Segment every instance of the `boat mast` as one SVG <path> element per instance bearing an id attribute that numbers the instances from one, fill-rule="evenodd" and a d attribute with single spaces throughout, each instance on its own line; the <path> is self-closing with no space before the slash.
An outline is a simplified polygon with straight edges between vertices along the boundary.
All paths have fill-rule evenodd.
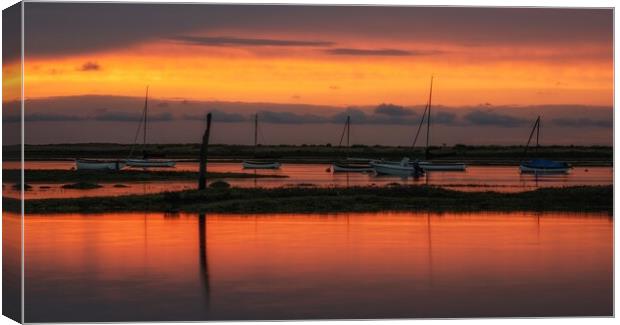
<path id="1" fill-rule="evenodd" d="M 538 117 L 537 133 L 536 136 L 536 151 L 538 154 L 539 144 L 539 140 L 540 128 L 541 120 L 539 115 Z"/>
<path id="2" fill-rule="evenodd" d="M 148 112 L 147 114 L 148 108 L 148 94 L 149 86 L 146 87 L 146 92 L 144 108 L 144 114 L 143 118 L 144 122 L 143 137 L 143 158 L 146 158 L 146 149 L 147 129 L 147 122 Z"/>
<path id="3" fill-rule="evenodd" d="M 534 124 L 529 137 L 528 140 L 528 141 L 525 147 L 524 153 L 524 157 L 526 158 L 527 150 L 531 141 L 535 131 L 536 131 L 536 147 L 538 150 L 539 142 L 540 122 L 541 118 L 542 117 L 538 116 Z"/>
<path id="4" fill-rule="evenodd" d="M 254 146 L 256 147 L 258 143 L 258 114 L 255 114 L 254 125 Z"/>
<path id="5" fill-rule="evenodd" d="M 347 147 L 351 146 L 350 145 L 349 138 L 350 140 L 350 116 L 347 116 L 346 127 L 347 125 Z"/>
<path id="6" fill-rule="evenodd" d="M 430 134 L 431 114 L 431 102 L 432 98 L 433 80 L 433 76 L 431 76 L 430 89 L 429 93 L 428 106 L 427 126 L 426 141 L 425 159 L 429 159 L 429 152 Z"/>

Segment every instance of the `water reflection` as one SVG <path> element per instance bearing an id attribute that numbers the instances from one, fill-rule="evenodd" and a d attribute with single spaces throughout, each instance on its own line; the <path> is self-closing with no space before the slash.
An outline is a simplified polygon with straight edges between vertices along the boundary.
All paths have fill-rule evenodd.
<path id="1" fill-rule="evenodd" d="M 612 311 L 612 252 L 613 220 L 605 214 L 478 213 L 474 214 L 396 213 L 379 213 L 251 215 L 194 215 L 190 214 L 137 213 L 133 214 L 28 216 L 26 222 L 26 321 L 96 321 L 341 318 L 610 315 Z"/>
<path id="2" fill-rule="evenodd" d="M 326 172 L 327 164 L 284 164 L 281 170 L 243 170 L 239 164 L 229 163 L 209 163 L 209 172 L 236 172 L 253 173 L 257 175 L 286 175 L 288 178 L 260 178 L 226 179 L 231 185 L 239 187 L 267 188 L 287 186 L 315 186 L 319 187 L 342 186 L 385 186 L 392 183 L 405 185 L 428 184 L 464 191 L 488 191 L 513 192 L 531 190 L 541 187 L 549 187 L 587 185 L 612 185 L 613 168 L 609 167 L 585 167 L 574 168 L 568 175 L 531 175 L 519 174 L 517 166 L 471 166 L 464 172 L 447 172 L 433 171 L 418 179 L 393 176 L 376 176 L 370 173 L 336 173 Z M 122 184 L 101 182 L 102 188 L 87 190 L 63 189 L 59 183 L 32 183 L 32 189 L 26 192 L 26 199 L 55 198 L 141 194 L 195 189 L 196 181 L 165 181 L 163 182 L 118 182 Z M 69 169 L 72 165 L 68 162 L 26 162 L 26 168 L 37 169 Z M 176 170 L 197 170 L 196 163 L 178 163 Z M 13 184 L 6 183 L 3 190 L 6 196 L 15 197 L 20 193 L 11 188 Z M 4 168 L 11 168 L 10 164 Z"/>

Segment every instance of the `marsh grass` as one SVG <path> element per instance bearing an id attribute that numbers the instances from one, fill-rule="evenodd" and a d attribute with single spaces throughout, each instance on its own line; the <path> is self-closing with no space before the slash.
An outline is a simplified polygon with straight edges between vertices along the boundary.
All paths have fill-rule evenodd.
<path id="1" fill-rule="evenodd" d="M 613 212 L 613 186 L 587 186 L 556 188 L 545 188 L 519 193 L 479 192 L 463 192 L 428 186 L 400 186 L 398 187 L 302 188 L 291 188 L 287 187 L 270 189 L 234 188 L 209 188 L 203 191 L 191 190 L 143 195 L 131 195 L 127 196 L 65 199 L 42 199 L 26 201 L 26 213 L 92 213 L 122 211 L 203 212 L 238 213 L 323 212 L 401 211 L 598 211 Z"/>
<path id="2" fill-rule="evenodd" d="M 84 190 L 100 188 L 103 186 L 95 183 L 82 182 L 78 182 L 78 183 L 67 184 L 60 186 L 64 189 L 75 189 Z"/>

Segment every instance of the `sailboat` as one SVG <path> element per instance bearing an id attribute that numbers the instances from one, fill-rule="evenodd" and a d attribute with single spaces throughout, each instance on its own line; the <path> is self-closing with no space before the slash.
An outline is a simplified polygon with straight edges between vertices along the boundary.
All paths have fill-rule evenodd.
<path id="1" fill-rule="evenodd" d="M 370 159 L 356 158 L 346 158 L 346 159 L 333 162 L 332 167 L 333 172 L 366 172 L 373 171 L 373 167 L 370 164 Z M 340 140 L 339 147 L 341 146 L 343 139 L 346 133 L 346 142 L 347 148 L 350 148 L 350 116 L 347 116 L 344 129 Z"/>
<path id="2" fill-rule="evenodd" d="M 248 169 L 276 169 L 280 168 L 281 164 L 275 161 L 269 161 L 259 160 L 253 159 L 255 160 L 246 160 L 242 162 L 243 168 Z M 258 114 L 255 114 L 254 119 L 254 144 L 255 152 L 258 145 Z"/>
<path id="3" fill-rule="evenodd" d="M 465 171 L 467 166 L 463 163 L 458 163 L 434 162 L 428 161 L 430 154 L 430 139 L 431 117 L 432 96 L 433 84 L 433 77 L 431 77 L 430 90 L 429 94 L 429 98 L 427 106 L 427 116 L 426 114 L 427 119 L 426 138 L 425 157 L 426 161 L 422 161 L 417 164 L 426 171 Z M 420 126 L 422 125 L 423 120 L 425 116 L 423 114 L 422 120 Z M 414 143 L 415 146 L 415 140 Z"/>
<path id="4" fill-rule="evenodd" d="M 148 87 L 147 85 L 142 121 L 144 122 L 139 125 L 138 130 L 139 132 L 140 126 L 143 126 L 143 138 L 142 159 L 127 159 L 126 164 L 131 167 L 149 168 L 150 167 L 174 167 L 176 163 L 172 160 L 164 159 L 150 159 L 146 150 L 147 139 L 148 113 Z M 136 139 L 138 134 L 136 133 Z M 133 153 L 133 147 L 132 150 Z"/>
<path id="5" fill-rule="evenodd" d="M 522 173 L 547 174 L 552 173 L 567 173 L 571 167 L 567 162 L 554 161 L 545 159 L 534 159 L 527 161 L 521 162 L 520 167 L 521 174 Z M 539 115 L 535 122 L 531 132 L 527 143 L 525 149 L 524 156 L 526 156 L 528 148 L 533 136 L 535 130 L 536 132 L 536 148 L 540 147 L 539 146 L 540 126 L 541 117 Z"/>

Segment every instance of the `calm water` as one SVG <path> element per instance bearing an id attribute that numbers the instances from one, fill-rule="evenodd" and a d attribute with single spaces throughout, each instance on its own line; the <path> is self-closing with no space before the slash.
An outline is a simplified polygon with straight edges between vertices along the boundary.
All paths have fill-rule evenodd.
<path id="1" fill-rule="evenodd" d="M 576 167 L 568 175 L 552 175 L 538 176 L 521 174 L 516 166 L 469 166 L 466 172 L 429 172 L 425 177 L 418 179 L 389 176 L 377 176 L 367 173 L 332 173 L 327 171 L 329 164 L 284 164 L 280 170 L 244 170 L 239 163 L 210 163 L 207 170 L 215 172 L 234 172 L 255 173 L 265 175 L 286 175 L 288 178 L 234 179 L 227 179 L 233 186 L 244 187 L 272 187 L 309 185 L 322 187 L 335 186 L 364 186 L 369 185 L 384 186 L 390 183 L 411 184 L 431 184 L 464 191 L 484 191 L 489 190 L 507 192 L 525 191 L 541 187 L 552 187 L 582 185 L 610 185 L 613 180 L 613 169 L 609 167 Z M 164 191 L 194 189 L 197 183 L 193 181 L 168 181 L 166 182 L 123 183 L 126 187 L 114 187 L 115 183 L 101 183 L 102 188 L 90 190 L 80 190 L 62 189 L 59 183 L 33 184 L 33 190 L 26 192 L 26 198 L 52 198 L 92 196 L 158 193 Z M 51 162 L 26 162 L 26 169 L 70 169 L 75 166 L 71 161 Z M 198 167 L 196 163 L 178 163 L 177 168 L 168 170 L 185 170 L 196 171 Z M 2 188 L 5 195 L 14 197 L 19 193 L 8 183 Z M 5 162 L 4 168 L 18 168 L 17 163 Z"/>
<path id="2" fill-rule="evenodd" d="M 465 214 L 390 213 L 364 214 L 207 215 L 202 217 L 194 214 L 131 213 L 94 215 L 27 215 L 25 223 L 25 309 L 27 322 L 67 321 L 203 320 L 410 317 L 612 315 L 613 220 L 606 214 L 575 214 L 487 213 Z M 13 215 L 5 214 L 4 218 L 17 218 Z"/>

